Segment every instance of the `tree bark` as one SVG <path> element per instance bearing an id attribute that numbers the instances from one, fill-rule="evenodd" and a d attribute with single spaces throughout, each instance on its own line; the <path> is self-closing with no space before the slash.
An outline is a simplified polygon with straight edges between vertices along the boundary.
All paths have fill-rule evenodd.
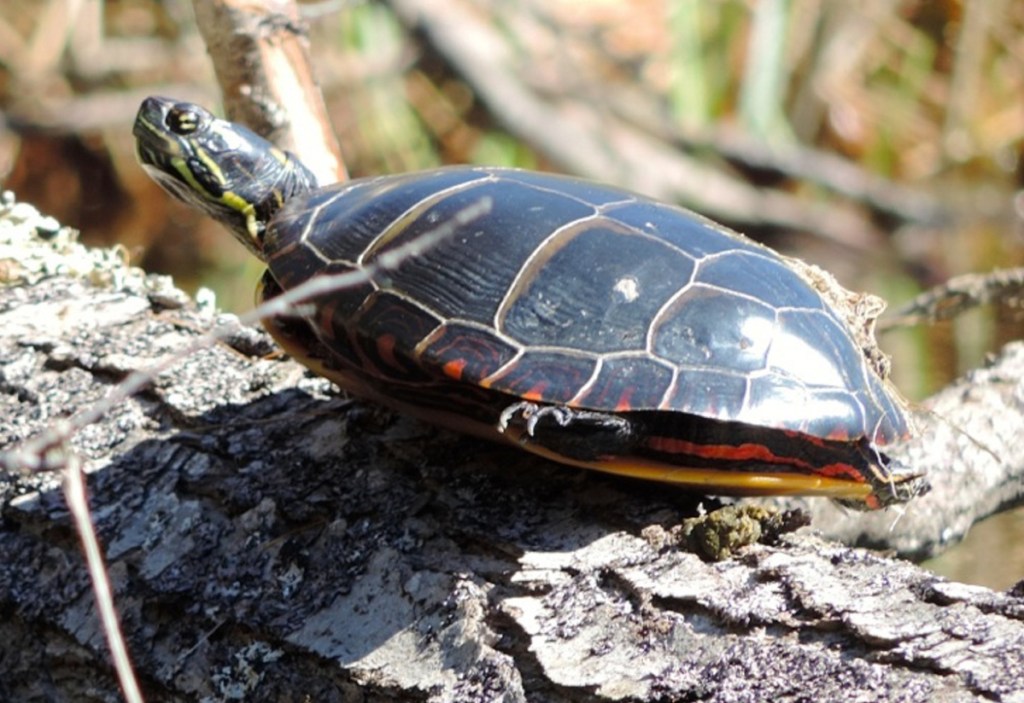
<path id="1" fill-rule="evenodd" d="M 331 183 L 348 179 L 336 136 L 330 129 L 325 107 L 310 64 L 306 31 L 294 0 L 194 0 L 193 4 L 199 29 L 212 61 L 223 95 L 228 117 L 273 140 L 279 147 L 296 153 L 321 183 Z"/>
<path id="2" fill-rule="evenodd" d="M 150 701 L 593 701 L 736 700 L 1024 701 L 1024 588 L 1002 593 L 946 581 L 907 562 L 838 544 L 819 535 L 832 518 L 716 563 L 706 562 L 672 539 L 675 524 L 696 512 L 701 497 L 550 464 L 503 447 L 451 435 L 344 397 L 273 350 L 263 333 L 236 327 L 225 342 L 187 356 L 150 386 L 78 433 L 72 443 L 88 469 L 91 502 L 134 662 Z M 202 331 L 231 319 L 189 300 L 166 281 L 120 265 L 116 255 L 82 249 L 19 206 L 0 206 L 0 331 L 0 448 L 6 450 L 0 482 L 0 699 L 23 701 L 111 701 L 119 699 L 75 534 L 54 473 L 23 473 L 24 441 L 101 398 L 130 372 L 180 350 Z M 1019 347 L 1010 348 L 992 369 L 977 372 L 952 394 L 946 412 L 1020 414 Z M 871 533 L 878 544 L 912 540 L 916 517 L 957 498 L 946 473 L 967 475 L 976 501 L 1006 502 L 1007 465 L 999 480 L 940 445 L 957 472 L 932 473 L 936 491 L 911 503 L 893 533 Z M 893 511 L 877 515 L 845 514 L 852 539 L 865 539 L 864 521 L 892 525 Z M 926 518 L 917 544 L 942 542 Z M 925 434 L 950 425 L 925 418 Z M 981 425 L 1006 421 L 990 414 Z"/>

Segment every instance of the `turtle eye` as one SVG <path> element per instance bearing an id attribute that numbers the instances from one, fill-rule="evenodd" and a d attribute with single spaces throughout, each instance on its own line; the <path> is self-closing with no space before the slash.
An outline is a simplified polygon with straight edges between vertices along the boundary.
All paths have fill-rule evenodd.
<path id="1" fill-rule="evenodd" d="M 186 106 L 178 106 L 171 108 L 168 112 L 165 121 L 168 128 L 175 133 L 179 135 L 186 136 L 197 131 L 200 125 L 201 119 L 200 113 Z"/>

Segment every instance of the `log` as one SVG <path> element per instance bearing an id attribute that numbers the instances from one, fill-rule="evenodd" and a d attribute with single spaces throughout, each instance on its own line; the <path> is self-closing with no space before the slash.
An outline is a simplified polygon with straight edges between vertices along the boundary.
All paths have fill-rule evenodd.
<path id="1" fill-rule="evenodd" d="M 134 665 L 149 701 L 623 701 L 720 700 L 1024 701 L 1024 585 L 1003 593 L 946 581 L 904 560 L 842 545 L 825 535 L 827 502 L 813 500 L 813 525 L 735 549 L 732 558 L 707 562 L 678 539 L 679 523 L 715 501 L 670 489 L 563 467 L 503 447 L 459 437 L 347 398 L 274 351 L 270 339 L 174 289 L 170 281 L 126 266 L 116 251 L 85 250 L 71 235 L 8 197 L 0 206 L 0 452 L 0 671 L 0 699 L 24 701 L 113 701 L 119 698 L 74 528 L 61 494 L 59 473 L 24 470 L 32 458 L 24 442 L 99 400 L 130 373 L 180 351 L 213 325 L 228 325 L 226 340 L 185 357 L 148 387 L 78 432 L 70 446 L 84 460 L 95 523 L 103 543 Z M 923 514 L 951 499 L 946 477 L 933 471 L 934 492 L 911 503 L 893 530 L 872 537 L 880 544 L 938 544 Z M 975 373 L 958 401 L 979 414 L 991 408 L 972 401 L 1020 382 L 1011 365 Z M 893 525 L 891 511 L 874 516 L 846 512 L 844 520 Z M 1007 484 L 972 474 L 974 466 L 956 459 L 980 491 Z M 1023 356 L 1016 346 L 1003 359 Z"/>

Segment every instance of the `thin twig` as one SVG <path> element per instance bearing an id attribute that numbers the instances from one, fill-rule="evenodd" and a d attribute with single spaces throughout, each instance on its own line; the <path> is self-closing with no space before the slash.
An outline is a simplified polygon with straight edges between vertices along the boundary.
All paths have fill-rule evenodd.
<path id="1" fill-rule="evenodd" d="M 995 302 L 1019 299 L 1024 289 L 1024 267 L 1020 268 L 1002 269 L 985 274 L 970 273 L 952 278 L 942 284 L 920 294 L 893 314 L 879 321 L 879 330 L 930 322 L 949 320 L 975 307 Z"/>
<path id="2" fill-rule="evenodd" d="M 113 598 L 113 592 L 105 564 L 102 550 L 90 514 L 81 460 L 74 452 L 67 452 L 64 479 L 64 491 L 65 499 L 73 517 L 82 545 L 96 600 L 98 610 L 116 672 L 126 699 L 130 703 L 143 703 L 144 699 L 133 669 Z"/>

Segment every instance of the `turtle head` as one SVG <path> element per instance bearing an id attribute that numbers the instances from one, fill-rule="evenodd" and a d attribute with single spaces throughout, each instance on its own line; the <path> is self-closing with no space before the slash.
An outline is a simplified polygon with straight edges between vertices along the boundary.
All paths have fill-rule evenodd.
<path id="1" fill-rule="evenodd" d="M 281 150 L 245 127 L 218 118 L 196 104 L 149 96 L 141 105 L 133 127 L 139 161 L 148 174 L 172 196 L 203 211 L 226 226 L 247 248 L 262 259 L 262 238 L 268 222 L 288 199 L 317 187 L 316 177 L 292 154 Z"/>

